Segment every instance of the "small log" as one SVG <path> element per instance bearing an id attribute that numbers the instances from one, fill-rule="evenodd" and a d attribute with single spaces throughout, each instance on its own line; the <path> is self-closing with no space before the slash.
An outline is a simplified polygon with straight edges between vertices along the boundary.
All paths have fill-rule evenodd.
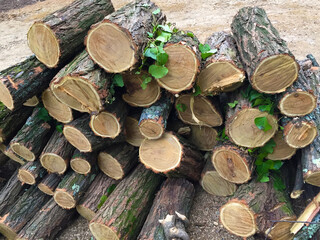
<path id="1" fill-rule="evenodd" d="M 274 160 L 282 160 L 291 159 L 292 156 L 296 153 L 296 149 L 289 146 L 285 141 L 283 135 L 283 131 L 278 131 L 272 139 L 273 139 L 276 145 L 275 146 L 273 149 L 273 152 L 268 154 L 266 157 L 267 159 Z"/>
<path id="2" fill-rule="evenodd" d="M 139 127 L 137 118 L 128 116 L 126 119 L 124 126 L 125 132 L 125 138 L 126 142 L 132 145 L 132 146 L 139 147 L 144 139 L 145 138 L 141 133 Z"/>
<path id="3" fill-rule="evenodd" d="M 160 12 L 156 14 L 152 13 L 159 8 L 156 5 L 148 0 L 142 0 L 144 1 L 134 2 L 128 4 L 109 15 L 102 21 L 92 26 L 86 37 L 85 42 L 86 48 L 91 58 L 102 68 L 108 72 L 117 73 L 134 69 L 139 64 L 139 60 L 143 55 L 144 50 L 148 42 L 148 32 L 152 32 L 154 25 L 164 24 L 165 20 L 165 16 Z"/>
<path id="4" fill-rule="evenodd" d="M 188 142 L 189 141 L 199 149 L 199 150 L 204 151 L 211 151 L 218 142 L 217 138 L 218 134 L 217 130 L 211 127 L 203 126 L 199 126 L 193 125 L 195 126 L 190 126 L 191 131 L 189 136 L 187 138 Z"/>
<path id="5" fill-rule="evenodd" d="M 182 91 L 187 90 L 192 88 L 197 76 L 200 71 L 200 67 L 201 57 L 199 49 L 199 40 L 195 36 L 191 37 L 186 33 L 180 31 L 176 33 L 173 33 L 169 41 L 165 44 L 164 50 L 169 56 L 166 66 L 168 70 L 168 74 L 162 78 L 157 80 L 159 85 L 167 90 L 172 93 L 178 93 Z"/>
<path id="6" fill-rule="evenodd" d="M 42 166 L 40 162 L 41 161 L 35 161 L 31 162 L 28 162 L 21 167 L 20 168 L 18 172 L 18 177 L 22 184 L 27 183 L 25 184 L 33 185 L 35 184 L 46 175 L 46 171 Z"/>
<path id="7" fill-rule="evenodd" d="M 195 97 L 191 94 L 182 94 L 176 99 L 175 106 L 179 117 L 184 123 L 192 125 L 197 125 L 213 127 L 221 126 L 223 123 L 223 119 L 220 111 L 218 107 L 218 99 L 216 98 L 205 97 L 200 95 Z"/>
<path id="8" fill-rule="evenodd" d="M 253 88 L 260 92 L 272 94 L 283 92 L 298 78 L 299 67 L 294 57 L 288 48 L 286 42 L 280 37 L 278 32 L 273 26 L 268 18 L 266 13 L 262 8 L 256 7 L 245 7 L 240 9 L 233 19 L 231 26 L 232 32 L 238 47 L 241 59 L 248 76 L 248 78 Z"/>
<path id="9" fill-rule="evenodd" d="M 267 238 L 274 239 L 291 239 L 290 227 L 292 226 L 292 222 L 280 222 L 284 220 L 295 221 L 295 217 L 289 201 L 287 198 L 285 191 L 279 191 L 274 188 L 272 182 L 264 183 L 257 182 L 254 180 L 249 183 L 241 185 L 234 194 L 233 198 L 221 207 L 220 212 L 220 220 L 224 227 L 230 232 L 238 236 L 246 238 L 255 234 L 265 235 Z M 272 221 L 281 221 L 276 223 Z"/>
<path id="10" fill-rule="evenodd" d="M 50 116 L 57 120 L 58 121 L 64 123 L 68 123 L 72 121 L 73 120 L 73 116 L 72 109 L 65 104 L 59 101 L 54 95 L 50 89 L 51 88 L 47 88 L 42 94 L 42 102 L 44 106 L 47 110 Z"/>
<path id="11" fill-rule="evenodd" d="M 82 152 L 92 152 L 100 150 L 106 147 L 116 143 L 123 142 L 124 140 L 124 136 L 121 132 L 115 139 L 109 138 L 104 138 L 95 135 L 89 126 L 90 119 L 90 115 L 84 115 L 79 118 L 64 126 L 63 133 L 67 140 L 77 149 Z"/>
<path id="12" fill-rule="evenodd" d="M 126 93 L 122 95 L 122 99 L 131 106 L 136 107 L 148 107 L 155 103 L 160 97 L 161 96 L 161 92 L 160 87 L 157 82 L 153 79 L 152 80 L 152 81 L 148 83 L 145 89 L 142 89 L 141 85 L 143 81 L 143 75 L 146 73 L 142 72 L 141 74 L 137 75 L 138 74 L 128 73 L 123 75 L 124 84 L 126 89 Z"/>
<path id="13" fill-rule="evenodd" d="M 142 240 L 152 239 L 163 240 L 167 239 L 164 232 L 163 228 L 159 221 L 165 219 L 168 214 L 173 215 L 177 212 L 182 215 L 186 217 L 188 216 L 190 211 L 195 192 L 194 185 L 185 179 L 167 179 L 162 185 L 156 196 L 147 218 L 137 239 Z M 180 231 L 185 231 L 185 228 L 181 219 L 177 225 L 177 226 Z M 172 201 L 168 201 L 169 198 Z"/>
<path id="14" fill-rule="evenodd" d="M 243 81 L 245 80 L 245 74 L 240 59 L 236 44 L 234 39 L 229 33 L 223 32 L 216 32 L 206 39 L 205 44 L 209 45 L 211 49 L 216 49 L 217 52 L 202 62 L 202 69 L 197 79 L 197 84 L 200 88 L 203 94 L 213 94 L 215 95 L 221 92 L 227 92 L 232 91 L 241 86 Z"/>
<path id="15" fill-rule="evenodd" d="M 73 2 L 69 5 L 47 16 L 43 19 L 34 23 L 30 28 L 27 35 L 28 44 L 31 50 L 40 61 L 50 68 L 53 68 L 64 63 L 83 47 L 83 40 L 87 32 L 92 24 L 102 20 L 104 16 L 114 11 L 111 1 L 107 0 L 84 1 L 78 0 Z M 90 9 L 91 14 L 87 14 L 88 9 Z"/>
<path id="16" fill-rule="evenodd" d="M 41 208 L 49 199 L 49 196 L 43 193 L 35 186 L 31 186 L 15 203 L 8 211 L 1 215 L 0 220 L 0 231 L 3 235 L 9 239 L 15 239 L 18 233 Z"/>
<path id="17" fill-rule="evenodd" d="M 70 171 L 65 175 L 57 187 L 54 193 L 53 197 L 56 203 L 61 207 L 65 209 L 68 209 L 75 208 L 77 203 L 81 197 L 86 191 L 95 178 L 97 173 L 98 168 L 93 168 L 91 172 L 85 176 L 85 175 Z"/>
<path id="18" fill-rule="evenodd" d="M 27 161 L 23 158 L 15 153 L 13 151 L 10 147 L 10 146 L 1 145 L 0 147 L 2 152 L 12 160 L 16 162 L 20 163 L 20 165 L 22 165 L 26 163 Z"/>
<path id="19" fill-rule="evenodd" d="M 97 240 L 111 239 L 118 240 L 136 239 L 147 216 L 156 192 L 162 181 L 162 177 L 144 168 L 143 165 L 139 165 L 130 175 L 119 183 L 113 193 L 108 198 L 104 204 L 99 210 L 95 216 L 90 222 L 89 227 L 91 232 Z"/>
<path id="20" fill-rule="evenodd" d="M 23 61 L 0 72 L 0 90 L 2 94 L 0 96 L 0 100 L 8 109 L 12 110 L 19 109 L 27 100 L 36 95 L 41 94 L 42 91 L 47 88 L 52 78 L 56 74 L 57 70 L 51 70 L 37 60 L 35 56 L 33 56 Z"/>
<path id="21" fill-rule="evenodd" d="M 28 161 L 34 161 L 38 157 L 45 146 L 51 134 L 51 126 L 43 120 L 41 119 L 40 115 L 41 113 L 40 108 L 35 108 L 31 116 L 28 118 L 26 122 L 16 135 L 10 142 L 10 147 L 15 153 L 23 158 Z"/>
<path id="22" fill-rule="evenodd" d="M 161 137 L 165 130 L 167 126 L 167 122 L 174 100 L 172 95 L 168 94 L 162 94 L 162 97 L 155 103 L 151 106 L 143 109 L 140 118 L 139 123 L 139 127 L 141 134 L 145 137 L 149 139 L 157 139 Z"/>
<path id="23" fill-rule="evenodd" d="M 55 131 L 47 143 L 41 154 L 40 159 L 41 164 L 48 172 L 53 173 L 62 174 L 67 170 L 69 163 L 71 157 L 74 151 L 73 147 L 67 140 L 63 135 L 63 134 L 57 131 Z"/>
<path id="24" fill-rule="evenodd" d="M 78 173 L 86 175 L 86 174 L 90 173 L 92 168 L 93 168 L 96 163 L 98 157 L 98 153 L 97 152 L 93 152 L 85 153 L 81 152 L 77 149 L 76 149 L 73 154 L 70 163 L 70 165 L 73 170 Z"/>
<path id="25" fill-rule="evenodd" d="M 43 192 L 48 195 L 53 196 L 56 188 L 60 182 L 62 177 L 57 174 L 51 173 L 52 174 L 47 174 L 41 181 L 38 185 L 38 188 Z"/>
<path id="26" fill-rule="evenodd" d="M 145 139 L 142 143 L 139 149 L 139 153 L 140 161 L 144 164 L 146 168 L 152 169 L 155 173 L 163 173 L 169 177 L 184 177 L 189 179 L 193 181 L 198 181 L 200 178 L 201 172 L 204 165 L 203 158 L 202 154 L 180 137 L 172 133 L 167 132 L 159 139 L 155 140 L 151 140 Z"/>
<path id="27" fill-rule="evenodd" d="M 39 104 L 39 100 L 37 96 L 34 96 L 30 98 L 24 103 L 23 102 L 23 106 L 34 107 L 38 105 Z"/>
<path id="28" fill-rule="evenodd" d="M 20 231 L 16 239 L 19 240 L 30 240 L 45 239 L 51 240 L 56 239 L 55 237 L 58 233 L 58 232 L 67 227 L 70 222 L 75 215 L 76 211 L 74 209 L 70 210 L 63 209 L 56 204 L 53 198 L 51 198 L 38 212 Z"/>
<path id="29" fill-rule="evenodd" d="M 76 208 L 79 214 L 83 217 L 90 221 L 93 219 L 97 212 L 103 205 L 104 203 L 113 191 L 116 186 L 118 185 L 119 181 L 116 180 L 109 177 L 102 173 L 99 173 L 96 177 L 95 179 L 87 190 L 85 194 L 77 205 Z"/>
<path id="30" fill-rule="evenodd" d="M 101 171 L 108 176 L 112 178 L 117 180 L 122 179 L 137 165 L 138 161 L 138 149 L 134 147 L 127 143 L 123 143 L 121 144 L 113 145 L 105 149 L 99 153 L 98 158 L 98 165 Z"/>

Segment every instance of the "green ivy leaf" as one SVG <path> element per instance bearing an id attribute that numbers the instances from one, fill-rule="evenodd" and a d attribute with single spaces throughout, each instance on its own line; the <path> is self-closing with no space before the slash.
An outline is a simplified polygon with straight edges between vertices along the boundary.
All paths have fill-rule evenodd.
<path id="1" fill-rule="evenodd" d="M 100 209 L 103 205 L 107 199 L 107 196 L 106 195 L 102 195 L 100 199 L 100 201 L 97 207 L 97 209 Z"/>
<path id="2" fill-rule="evenodd" d="M 61 124 L 57 125 L 56 126 L 56 130 L 61 133 L 63 132 L 63 125 Z"/>
<path id="3" fill-rule="evenodd" d="M 49 115 L 47 110 L 43 107 L 41 107 L 37 115 L 37 117 L 45 122 L 48 122 L 52 120 L 51 116 Z"/>
<path id="4" fill-rule="evenodd" d="M 232 108 L 234 108 L 238 103 L 239 102 L 235 100 L 233 103 L 228 103 L 228 106 Z"/>
<path id="5" fill-rule="evenodd" d="M 106 192 L 108 196 L 113 192 L 116 187 L 116 184 L 113 184 L 109 187 L 108 188 Z"/>
<path id="6" fill-rule="evenodd" d="M 274 163 L 271 169 L 272 170 L 278 170 L 282 167 L 283 163 L 282 161 L 273 161 Z"/>
<path id="7" fill-rule="evenodd" d="M 254 100 L 263 96 L 262 94 L 256 91 L 252 90 L 250 93 L 249 97 L 249 101 L 252 102 Z"/>
<path id="8" fill-rule="evenodd" d="M 261 130 L 265 131 L 265 132 L 271 129 L 272 129 L 272 127 L 269 123 L 267 119 L 267 117 L 258 117 L 257 119 L 256 117 L 254 121 L 256 126 Z"/>
<path id="9" fill-rule="evenodd" d="M 280 130 L 284 130 L 284 127 L 283 126 L 279 126 Z"/>
<path id="10" fill-rule="evenodd" d="M 153 38 L 153 33 L 147 32 L 148 38 Z"/>
<path id="11" fill-rule="evenodd" d="M 194 85 L 196 86 L 194 87 L 192 95 L 195 96 L 197 96 L 201 94 L 202 92 L 201 93 L 201 89 L 198 85 Z"/>
<path id="12" fill-rule="evenodd" d="M 269 178 L 268 174 L 266 174 L 262 176 L 259 180 L 260 182 L 264 183 L 265 182 L 269 182 L 270 178 Z"/>
<path id="13" fill-rule="evenodd" d="M 270 140 L 262 147 L 261 148 L 261 152 L 265 152 L 269 154 L 273 153 L 274 149 L 274 148 L 276 145 L 275 141 L 272 139 Z"/>
<path id="14" fill-rule="evenodd" d="M 264 99 L 260 98 L 259 98 L 255 99 L 255 100 L 252 106 L 253 107 L 260 105 L 264 103 Z"/>
<path id="15" fill-rule="evenodd" d="M 147 48 L 144 53 L 144 56 L 147 57 L 151 58 L 155 60 L 157 60 L 158 49 L 156 48 Z"/>
<path id="16" fill-rule="evenodd" d="M 168 69 L 166 67 L 162 66 L 155 65 L 151 65 L 149 68 L 149 72 L 154 78 L 158 79 L 163 77 L 167 75 L 168 71 Z"/>
<path id="17" fill-rule="evenodd" d="M 207 44 L 199 44 L 199 49 L 201 53 L 207 52 L 211 50 L 209 45 Z"/>
<path id="18" fill-rule="evenodd" d="M 166 43 L 164 42 L 166 42 L 170 39 L 172 34 L 170 33 L 168 33 L 164 31 L 162 31 L 160 35 L 157 36 L 155 40 L 158 41 Z"/>
<path id="19" fill-rule="evenodd" d="M 152 14 L 156 15 L 156 14 L 160 13 L 160 8 L 157 9 L 152 12 Z"/>
<path id="20" fill-rule="evenodd" d="M 217 51 L 217 49 L 212 49 L 212 50 L 205 52 L 201 53 L 202 60 L 204 60 L 209 57 L 216 53 Z"/>
<path id="21" fill-rule="evenodd" d="M 159 53 L 156 57 L 157 63 L 160 65 L 165 65 L 167 63 L 168 59 L 168 54 L 166 53 Z"/>
<path id="22" fill-rule="evenodd" d="M 143 82 L 141 83 L 141 87 L 144 91 L 147 87 L 147 84 L 152 81 L 152 78 L 149 76 L 142 76 Z"/>
<path id="23" fill-rule="evenodd" d="M 122 87 L 124 86 L 124 83 L 123 78 L 121 74 L 115 74 L 113 78 L 113 82 L 115 86 Z"/>
<path id="24" fill-rule="evenodd" d="M 278 175 L 280 174 L 274 174 L 272 175 L 273 181 L 273 185 L 275 189 L 280 191 L 286 189 L 286 187 L 284 183 L 282 178 Z"/>
<path id="25" fill-rule="evenodd" d="M 270 112 L 272 107 L 271 105 L 260 105 L 259 108 L 260 111 L 265 112 Z"/>
<path id="26" fill-rule="evenodd" d="M 169 25 L 158 25 L 158 28 L 160 28 L 164 31 L 170 33 L 172 33 L 172 31 Z"/>
<path id="27" fill-rule="evenodd" d="M 181 112 L 185 112 L 187 108 L 188 107 L 184 104 L 177 104 L 176 107 L 177 110 Z"/>
<path id="28" fill-rule="evenodd" d="M 194 34 L 191 32 L 187 32 L 187 36 L 194 38 Z"/>

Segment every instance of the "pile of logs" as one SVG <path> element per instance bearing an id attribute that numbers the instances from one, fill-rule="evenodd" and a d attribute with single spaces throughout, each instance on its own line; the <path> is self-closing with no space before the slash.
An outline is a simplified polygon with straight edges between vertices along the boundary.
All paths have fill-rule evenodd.
<path id="1" fill-rule="evenodd" d="M 166 23 L 166 17 L 156 5 L 148 0 L 135 1 L 115 11 L 110 0 L 77 1 L 33 24 L 28 31 L 28 45 L 35 55 L 22 62 L 0 72 L 0 100 L 3 104 L 0 115 L 0 139 L 1 143 L 0 166 L 0 232 L 9 239 L 54 239 L 57 233 L 78 213 L 89 221 L 89 227 L 95 239 L 189 239 L 186 228 L 197 181 L 209 194 L 232 197 L 220 210 L 220 220 L 224 227 L 233 234 L 243 237 L 259 234 L 271 239 L 291 239 L 311 230 L 302 223 L 293 223 L 297 218 L 292 208 L 288 192 L 274 187 L 275 181 L 270 175 L 270 181 L 262 181 L 256 168 L 259 149 L 266 148 L 270 141 L 274 143 L 273 150 L 263 156 L 264 161 L 292 159 L 286 168 L 286 179 L 295 179 L 294 187 L 287 183 L 292 198 L 300 198 L 311 185 L 320 187 L 320 139 L 318 135 L 320 120 L 320 108 L 317 102 L 320 96 L 320 72 L 316 61 L 311 57 L 298 63 L 262 8 L 254 7 L 241 8 L 231 23 L 232 33 L 216 32 L 206 39 L 205 46 L 215 51 L 204 57 L 203 46 L 193 33 L 176 30 L 172 25 Z M 160 78 L 151 78 L 145 66 L 152 61 L 145 50 L 157 31 L 168 39 L 156 38 L 169 59 L 165 64 L 168 73 Z M 309 222 L 318 220 L 319 191 L 315 188 L 308 198 L 312 200 L 298 220 Z M 260 105 L 266 98 L 271 99 L 270 105 Z M 149 83 L 142 87 L 146 75 L 150 77 Z M 256 120 L 264 121 L 260 126 Z"/>

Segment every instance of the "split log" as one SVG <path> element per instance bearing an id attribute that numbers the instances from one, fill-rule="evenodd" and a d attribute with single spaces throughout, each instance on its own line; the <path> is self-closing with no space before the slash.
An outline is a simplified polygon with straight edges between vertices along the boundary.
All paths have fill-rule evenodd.
<path id="1" fill-rule="evenodd" d="M 229 97 L 229 102 L 233 103 L 236 101 L 238 102 L 235 107 L 231 107 L 227 105 L 226 115 L 225 132 L 231 141 L 237 145 L 250 148 L 261 147 L 266 143 L 274 136 L 278 129 L 278 125 L 277 120 L 274 116 L 266 112 L 262 112 L 257 108 L 253 108 L 249 100 L 243 97 L 240 91 L 232 93 Z M 272 128 L 266 131 L 258 128 L 255 123 L 255 118 L 265 117 Z"/>
<path id="2" fill-rule="evenodd" d="M 105 149 L 99 153 L 98 158 L 98 165 L 101 171 L 108 176 L 114 179 L 118 180 L 123 178 L 129 173 L 131 169 L 137 165 L 138 161 L 138 151 L 139 150 L 127 143 L 123 143 L 121 144 L 113 145 Z"/>
<path id="3" fill-rule="evenodd" d="M 90 119 L 90 115 L 85 115 L 81 117 L 64 126 L 63 133 L 67 140 L 77 149 L 82 152 L 92 152 L 100 150 L 105 147 L 109 146 L 116 143 L 123 142 L 124 140 L 124 136 L 121 132 L 115 139 L 109 138 L 104 138 L 95 135 L 89 126 Z"/>
<path id="4" fill-rule="evenodd" d="M 49 196 L 43 193 L 35 186 L 31 186 L 16 202 L 13 206 L 0 217 L 0 232 L 9 239 L 15 239 L 18 233 L 28 222 L 41 208 L 49 199 Z"/>
<path id="5" fill-rule="evenodd" d="M 30 28 L 27 35 L 28 44 L 31 50 L 41 62 L 45 64 L 48 68 L 53 68 L 65 63 L 71 57 L 83 47 L 83 40 L 91 25 L 103 19 L 103 17 L 115 10 L 110 0 L 102 0 L 86 1 L 78 0 L 73 2 L 69 5 L 47 16 L 43 19 L 34 23 Z M 90 14 L 88 14 L 88 10 L 90 10 Z"/>
<path id="6" fill-rule="evenodd" d="M 24 61 L 19 63 L 4 70 L 0 72 L 0 100 L 8 109 L 12 110 L 20 108 L 28 99 L 36 95 L 41 94 L 42 91 L 47 88 L 52 78 L 56 74 L 57 70 L 51 70 L 46 67 L 37 60 L 35 56 L 32 56 Z"/>
<path id="7" fill-rule="evenodd" d="M 51 173 L 53 174 L 47 174 L 41 181 L 38 185 L 38 188 L 43 192 L 48 195 L 53 196 L 56 188 L 60 182 L 62 177 L 57 174 Z"/>
<path id="8" fill-rule="evenodd" d="M 102 173 L 99 173 L 96 177 L 95 179 L 87 190 L 85 194 L 77 205 L 76 208 L 79 214 L 83 217 L 90 221 L 93 219 L 97 212 L 103 205 L 118 184 L 120 182 L 116 180 L 109 177 Z"/>
<path id="9" fill-rule="evenodd" d="M 199 49 L 199 40 L 194 36 L 192 37 L 185 33 L 181 31 L 176 33 L 173 33 L 169 41 L 165 44 L 164 50 L 169 56 L 166 66 L 168 70 L 168 74 L 162 78 L 157 80 L 159 85 L 167 90 L 172 93 L 178 93 L 182 91 L 187 90 L 192 88 L 197 76 L 200 71 L 201 55 Z"/>
<path id="10" fill-rule="evenodd" d="M 288 48 L 286 42 L 280 37 L 278 32 L 273 26 L 268 18 L 266 13 L 262 8 L 256 7 L 245 7 L 240 9 L 233 19 L 231 26 L 232 32 L 237 44 L 242 62 L 247 73 L 250 82 L 253 88 L 260 92 L 272 94 L 283 92 L 298 78 L 299 67 L 294 57 Z"/>
<path id="11" fill-rule="evenodd" d="M 63 134 L 57 131 L 55 131 L 47 143 L 41 154 L 40 159 L 41 164 L 48 172 L 53 173 L 62 174 L 67 170 L 69 163 L 71 157 L 74 151 L 73 147 L 67 140 L 63 135 Z"/>
<path id="12" fill-rule="evenodd" d="M 18 172 L 18 177 L 22 184 L 27 183 L 25 184 L 33 185 L 35 184 L 41 179 L 46 175 L 46 170 L 43 168 L 42 167 L 40 161 L 34 161 L 32 162 L 28 162 L 21 167 L 20 168 Z"/>
<path id="13" fill-rule="evenodd" d="M 154 201 L 147 218 L 139 235 L 137 239 L 142 240 L 154 239 L 161 240 L 167 240 L 163 228 L 159 221 L 165 219 L 168 214 L 173 215 L 177 212 L 183 216 L 188 217 L 192 203 L 194 197 L 195 191 L 193 184 L 189 182 L 185 179 L 167 179 L 163 184 L 157 194 Z M 177 228 L 180 231 L 185 231 L 184 223 L 180 220 L 177 224 Z M 172 201 L 168 201 L 169 198 Z"/>
<path id="14" fill-rule="evenodd" d="M 169 177 L 184 177 L 189 179 L 193 181 L 198 181 L 200 178 L 201 172 L 204 165 L 203 158 L 202 154 L 180 137 L 172 133 L 167 132 L 159 139 L 155 140 L 151 140 L 145 139 L 142 143 L 139 149 L 139 153 L 140 161 L 144 164 L 146 168 L 152 169 L 155 173 L 163 173 Z"/>
<path id="15" fill-rule="evenodd" d="M 148 83 L 145 89 L 142 89 L 141 85 L 143 81 L 143 76 L 147 73 L 142 72 L 140 75 L 131 73 L 125 74 L 123 75 L 123 79 L 124 83 L 127 93 L 126 93 L 122 95 L 122 99 L 131 106 L 136 107 L 148 107 L 155 103 L 160 97 L 161 96 L 161 92 L 160 87 L 157 82 L 153 79 L 152 80 L 152 81 Z"/>
<path id="16" fill-rule="evenodd" d="M 23 158 L 15 153 L 13 151 L 10 147 L 10 146 L 1 145 L 0 147 L 2 152 L 12 160 L 16 162 L 20 163 L 20 165 L 22 165 L 26 163 L 27 161 Z"/>
<path id="17" fill-rule="evenodd" d="M 68 123 L 72 121 L 73 120 L 73 116 L 72 109 L 65 104 L 59 101 L 54 95 L 50 89 L 51 88 L 47 88 L 42 94 L 42 102 L 44 106 L 47 110 L 50 116 L 57 120 L 58 121 L 64 123 Z"/>
<path id="18" fill-rule="evenodd" d="M 70 165 L 73 170 L 78 173 L 86 175 L 87 174 L 91 172 L 91 170 L 94 166 L 97 160 L 98 153 L 96 152 L 83 153 L 76 149 L 73 154 L 70 163 Z"/>
<path id="19" fill-rule="evenodd" d="M 162 97 L 155 103 L 151 106 L 143 109 L 140 118 L 139 123 L 139 127 L 141 134 L 145 137 L 149 139 L 157 139 L 161 137 L 165 130 L 167 126 L 167 122 L 174 100 L 173 96 L 170 94 L 162 94 Z"/>
<path id="20" fill-rule="evenodd" d="M 223 123 L 223 119 L 220 111 L 218 107 L 218 99 L 216 98 L 205 97 L 200 95 L 198 96 L 194 96 L 191 94 L 181 94 L 176 100 L 175 106 L 179 117 L 184 123 L 192 125 L 199 125 L 213 127 L 221 126 Z"/>
<path id="21" fill-rule="evenodd" d="M 30 98 L 24 103 L 23 102 L 23 106 L 34 107 L 38 105 L 39 104 L 39 100 L 37 96 L 34 96 Z"/>
<path id="22" fill-rule="evenodd" d="M 273 152 L 268 154 L 266 157 L 267 159 L 274 160 L 282 160 L 291 159 L 292 156 L 296 153 L 296 149 L 289 146 L 285 141 L 283 135 L 283 131 L 278 131 L 272 139 L 273 139 L 276 145 L 275 146 L 273 149 Z"/>
<path id="23" fill-rule="evenodd" d="M 54 199 L 51 198 L 21 230 L 16 238 L 18 240 L 30 240 L 45 239 L 51 240 L 56 239 L 55 237 L 58 233 L 58 232 L 67 227 L 70 222 L 75 215 L 76 211 L 74 210 L 67 210 L 60 207 L 55 203 Z"/>
<path id="24" fill-rule="evenodd" d="M 148 0 L 141 1 L 130 3 L 119 9 L 113 13 L 105 17 L 103 21 L 92 26 L 86 37 L 85 42 L 86 48 L 91 58 L 102 68 L 108 72 L 117 73 L 134 69 L 139 64 L 139 60 L 143 55 L 144 50 L 148 42 L 148 32 L 152 32 L 154 26 L 160 24 L 164 24 L 165 20 L 165 16 L 160 12 L 156 14 L 152 13 L 159 8 L 156 5 Z"/>
<path id="25" fill-rule="evenodd" d="M 197 84 L 200 88 L 203 94 L 213 94 L 215 95 L 221 92 L 227 92 L 232 91 L 241 86 L 243 81 L 245 80 L 245 74 L 240 60 L 239 55 L 235 41 L 231 34 L 221 31 L 223 32 L 216 32 L 206 39 L 205 44 L 209 45 L 211 49 L 216 49 L 217 52 L 202 62 L 202 69 L 199 75 L 197 80 Z"/>
<path id="26" fill-rule="evenodd" d="M 130 175 L 120 182 L 112 194 L 108 198 L 104 204 L 97 213 L 90 223 L 89 226 L 91 232 L 97 240 L 113 239 L 118 240 L 136 239 L 147 216 L 156 192 L 162 181 L 162 177 L 144 168 L 143 165 L 139 165 Z"/>
<path id="27" fill-rule="evenodd" d="M 125 132 L 125 138 L 126 142 L 132 145 L 132 146 L 139 147 L 144 139 L 145 138 L 141 133 L 139 127 L 139 120 L 138 122 L 137 118 L 128 116 L 126 119 L 124 126 Z"/>
<path id="28" fill-rule="evenodd" d="M 33 111 L 32 115 L 28 118 L 26 122 L 16 135 L 10 142 L 10 147 L 15 153 L 23 158 L 28 161 L 34 161 L 38 157 L 45 146 L 51 134 L 51 127 L 48 123 L 41 119 L 40 114 L 41 116 L 41 109 L 36 107 Z"/>
<path id="29" fill-rule="evenodd" d="M 65 175 L 57 187 L 54 193 L 54 199 L 57 204 L 61 207 L 65 209 L 68 209 L 75 208 L 77 203 L 81 197 L 86 191 L 95 178 L 97 173 L 98 168 L 93 168 L 91 172 L 85 176 L 85 175 L 70 171 Z"/>
<path id="30" fill-rule="evenodd" d="M 294 237 L 293 240 L 298 240 L 315 239 L 313 240 L 319 239 L 320 220 L 320 214 L 317 214 L 315 218 L 311 221 L 314 223 L 307 226 L 307 225 L 302 228 Z M 318 231 L 318 237 L 316 236 L 317 234 Z"/>
<path id="31" fill-rule="evenodd" d="M 293 212 L 289 201 L 284 191 L 279 191 L 274 188 L 272 182 L 264 183 L 256 182 L 254 180 L 249 183 L 241 185 L 235 193 L 232 200 L 229 201 L 220 208 L 220 220 L 224 227 L 231 233 L 245 238 L 254 235 L 255 233 L 266 236 L 271 239 L 291 239 L 290 227 L 292 226 L 292 222 L 280 222 L 283 220 L 287 220 L 291 221 L 296 219 Z M 273 221 L 281 221 L 276 223 Z"/>

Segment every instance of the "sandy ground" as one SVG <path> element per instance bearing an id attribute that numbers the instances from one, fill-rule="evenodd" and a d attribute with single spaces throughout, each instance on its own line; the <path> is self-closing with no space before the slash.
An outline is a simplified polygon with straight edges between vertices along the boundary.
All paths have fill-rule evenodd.
<path id="1" fill-rule="evenodd" d="M 278 30 L 283 38 L 288 42 L 289 47 L 298 60 L 304 58 L 308 53 L 312 53 L 320 62 L 320 53 L 319 49 L 320 39 L 320 6 L 317 1 L 311 0 L 264 0 L 260 1 L 250 0 L 226 0 L 222 1 L 214 0 L 200 0 L 196 1 L 188 0 L 154 0 L 167 16 L 168 21 L 176 24 L 178 28 L 193 31 L 202 43 L 212 32 L 223 30 L 229 31 L 232 18 L 241 7 L 248 6 L 257 5 L 265 8 L 271 21 Z M 49 13 L 73 1 L 71 0 L 46 0 L 23 8 L 0 13 L 0 69 L 3 69 L 24 59 L 28 56 L 32 54 L 26 43 L 26 34 L 33 21 L 40 19 Z M 217 240 L 242 239 L 230 235 L 219 223 L 219 208 L 228 200 L 225 198 L 211 196 L 205 192 L 197 185 L 197 192 L 190 216 L 191 224 L 189 228 L 190 237 L 194 240 Z M 85 239 L 91 239 L 91 235 L 86 220 L 79 218 L 70 225 L 61 234 L 58 239 L 62 240 Z M 127 3 L 127 0 L 112 0 L 116 9 Z"/>

